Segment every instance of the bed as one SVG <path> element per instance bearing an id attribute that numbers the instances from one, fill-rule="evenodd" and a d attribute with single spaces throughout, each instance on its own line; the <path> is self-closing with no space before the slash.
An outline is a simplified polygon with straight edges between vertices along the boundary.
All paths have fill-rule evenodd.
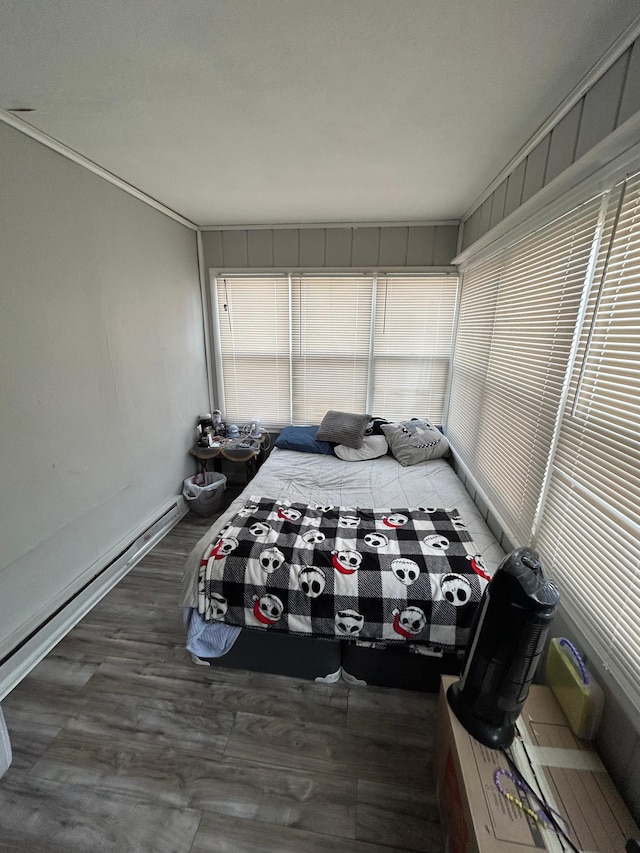
<path id="1" fill-rule="evenodd" d="M 185 566 L 182 601 L 187 631 L 187 646 L 195 663 L 232 667 L 330 681 L 342 678 L 348 681 L 430 691 L 437 690 L 441 673 L 458 673 L 460 659 L 482 591 L 504 554 L 446 457 L 403 466 L 391 453 L 370 460 L 340 459 L 332 452 L 303 452 L 275 447 L 250 483 L 192 549 Z"/>

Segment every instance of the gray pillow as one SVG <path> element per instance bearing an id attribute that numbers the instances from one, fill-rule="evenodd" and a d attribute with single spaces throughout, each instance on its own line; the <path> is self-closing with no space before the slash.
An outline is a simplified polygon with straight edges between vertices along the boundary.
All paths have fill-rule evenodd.
<path id="1" fill-rule="evenodd" d="M 350 448 L 359 449 L 362 445 L 365 432 L 370 420 L 369 415 L 329 410 L 324 417 L 318 429 L 316 440 L 333 442 Z"/>
<path id="2" fill-rule="evenodd" d="M 383 435 L 365 435 L 361 448 L 358 449 L 346 447 L 345 445 L 337 445 L 332 449 L 337 457 L 345 461 L 359 461 L 370 460 L 385 455 L 388 450 L 388 443 Z"/>
<path id="3" fill-rule="evenodd" d="M 449 445 L 445 436 L 434 426 L 429 421 L 415 419 L 394 424 L 384 425 L 381 428 L 388 442 L 392 454 L 400 464 L 406 467 L 443 456 L 449 451 Z"/>

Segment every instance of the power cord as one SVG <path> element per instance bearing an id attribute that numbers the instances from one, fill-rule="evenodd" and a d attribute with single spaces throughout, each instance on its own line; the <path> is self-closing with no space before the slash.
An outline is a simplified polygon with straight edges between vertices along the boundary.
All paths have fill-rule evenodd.
<path id="1" fill-rule="evenodd" d="M 269 449 L 272 443 L 270 433 L 261 427 L 257 436 L 254 432 L 255 423 L 249 422 L 241 427 L 240 431 L 243 438 L 242 445 L 256 449 L 262 449 L 263 452 Z"/>
<path id="2" fill-rule="evenodd" d="M 533 819 L 543 824 L 556 833 L 563 848 L 565 851 L 565 843 L 575 853 L 582 853 L 569 837 L 567 831 L 568 827 L 565 819 L 547 803 L 543 796 L 537 794 L 535 790 L 529 785 L 515 764 L 514 760 L 507 750 L 502 750 L 509 767 L 508 771 L 502 768 L 497 770 L 495 776 L 495 783 L 498 790 L 505 798 L 521 809 Z M 531 796 L 539 808 L 532 809 L 518 797 L 505 790 L 501 780 L 504 775 L 511 780 L 517 789 Z M 640 839 L 628 838 L 625 847 L 625 853 L 640 853 Z M 532 774 L 538 789 L 542 790 L 533 765 L 529 760 Z M 565 825 L 567 829 L 560 825 L 558 819 Z M 523 748 L 526 754 L 526 746 L 522 744 Z"/>
<path id="3" fill-rule="evenodd" d="M 557 835 L 563 848 L 565 843 L 575 853 L 580 853 L 579 849 L 569 837 L 564 827 L 560 825 L 559 820 L 565 822 L 563 817 L 547 803 L 543 796 L 538 794 L 525 780 L 508 751 L 502 750 L 509 767 L 509 771 L 503 770 L 500 775 L 507 775 L 521 791 L 531 796 L 538 808 L 537 810 L 529 808 L 521 799 L 505 791 L 500 781 L 499 770 L 496 774 L 496 786 L 502 795 L 522 809 L 534 819 L 543 823 Z M 537 788 L 542 790 L 534 768 L 530 761 L 531 769 Z"/>

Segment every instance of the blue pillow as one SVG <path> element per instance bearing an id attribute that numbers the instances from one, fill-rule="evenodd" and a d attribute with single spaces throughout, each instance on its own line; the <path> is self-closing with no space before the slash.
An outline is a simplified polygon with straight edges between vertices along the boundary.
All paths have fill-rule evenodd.
<path id="1" fill-rule="evenodd" d="M 316 434 L 319 427 L 317 425 L 305 427 L 290 426 L 283 429 L 275 442 L 275 447 L 302 452 L 325 454 L 333 455 L 333 450 L 332 446 L 329 442 L 316 440 Z"/>

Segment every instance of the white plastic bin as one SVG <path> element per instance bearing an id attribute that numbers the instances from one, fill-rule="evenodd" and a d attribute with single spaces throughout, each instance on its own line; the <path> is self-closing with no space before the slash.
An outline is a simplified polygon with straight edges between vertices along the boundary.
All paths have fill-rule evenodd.
<path id="1" fill-rule="evenodd" d="M 208 516 L 214 513 L 221 507 L 227 480 L 226 476 L 217 472 L 206 471 L 195 475 L 184 480 L 182 493 L 188 504 L 190 510 L 202 516 Z"/>

